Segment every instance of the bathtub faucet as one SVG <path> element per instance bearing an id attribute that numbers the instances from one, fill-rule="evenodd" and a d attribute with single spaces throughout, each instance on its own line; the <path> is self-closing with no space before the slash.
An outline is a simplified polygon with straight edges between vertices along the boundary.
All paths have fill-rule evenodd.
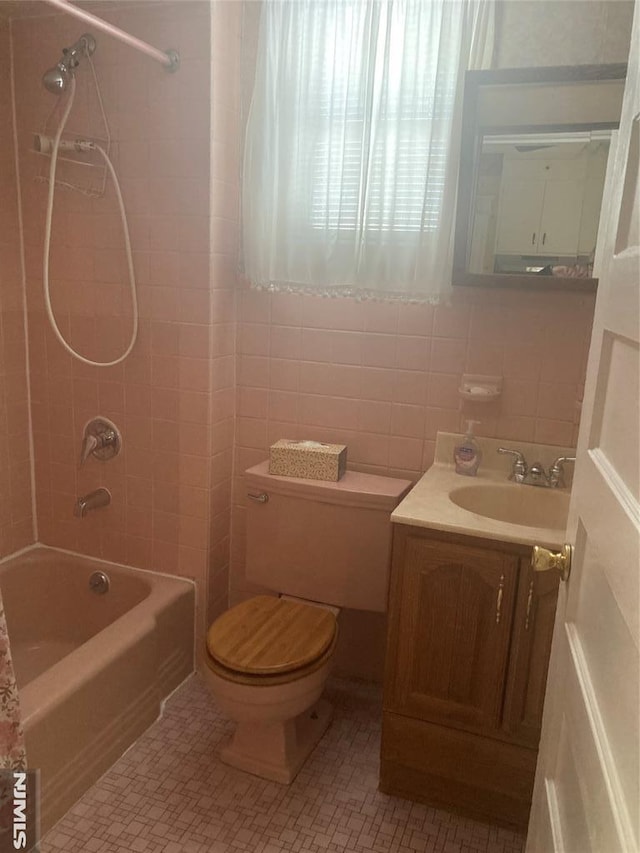
<path id="1" fill-rule="evenodd" d="M 111 501 L 111 493 L 105 488 L 101 487 L 96 490 L 82 497 L 77 498 L 74 508 L 74 515 L 80 518 L 84 518 L 89 511 L 98 508 L 108 506 Z"/>

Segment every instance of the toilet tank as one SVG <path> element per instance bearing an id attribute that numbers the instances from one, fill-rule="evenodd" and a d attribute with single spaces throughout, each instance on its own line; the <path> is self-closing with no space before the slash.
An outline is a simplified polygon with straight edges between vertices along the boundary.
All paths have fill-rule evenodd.
<path id="1" fill-rule="evenodd" d="M 347 608 L 374 611 L 386 611 L 391 544 L 391 512 L 413 484 L 407 480 L 347 471 L 338 482 L 301 479 L 270 475 L 268 460 L 245 471 L 247 494 L 246 576 L 248 580 L 274 591 Z"/>

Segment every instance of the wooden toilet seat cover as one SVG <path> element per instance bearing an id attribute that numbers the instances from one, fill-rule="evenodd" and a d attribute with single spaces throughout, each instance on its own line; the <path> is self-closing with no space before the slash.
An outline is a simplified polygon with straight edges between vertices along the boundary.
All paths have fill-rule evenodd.
<path id="1" fill-rule="evenodd" d="M 266 595 L 259 595 L 237 605 L 224 613 L 210 626 L 207 636 L 207 647 L 210 655 L 222 665 L 235 672 L 262 675 L 267 675 L 290 672 L 306 666 L 320 658 L 333 642 L 336 631 L 336 620 L 333 613 L 320 607 Z"/>

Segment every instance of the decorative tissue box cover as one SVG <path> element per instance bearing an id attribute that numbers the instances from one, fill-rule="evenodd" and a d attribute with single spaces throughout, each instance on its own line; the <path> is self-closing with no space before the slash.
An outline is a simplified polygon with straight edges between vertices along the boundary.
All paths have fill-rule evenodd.
<path id="1" fill-rule="evenodd" d="M 309 479 L 336 481 L 342 477 L 346 470 L 347 452 L 347 447 L 343 445 L 321 443 L 316 441 L 281 439 L 270 447 L 269 473 L 276 475 Z"/>

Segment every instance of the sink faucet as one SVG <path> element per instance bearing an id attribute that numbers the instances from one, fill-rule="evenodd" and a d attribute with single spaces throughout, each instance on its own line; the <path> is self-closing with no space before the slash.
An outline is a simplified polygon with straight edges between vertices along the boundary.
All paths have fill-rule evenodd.
<path id="1" fill-rule="evenodd" d="M 553 488 L 561 487 L 560 488 L 565 487 L 564 474 L 564 464 L 570 462 L 575 463 L 576 459 L 575 457 L 568 457 L 560 456 L 552 464 L 549 470 L 549 486 Z"/>
<path id="2" fill-rule="evenodd" d="M 528 470 L 527 464 L 524 455 L 518 450 L 500 447 L 496 451 L 501 454 L 508 454 L 514 456 L 513 466 L 509 479 L 513 480 L 517 483 L 524 483 Z"/>
<path id="3" fill-rule="evenodd" d="M 565 487 L 564 474 L 564 464 L 568 462 L 575 462 L 575 457 L 558 457 L 552 464 L 547 475 L 543 465 L 538 461 L 529 467 L 524 456 L 520 450 L 498 447 L 497 452 L 501 454 L 509 454 L 514 456 L 513 466 L 509 478 L 518 483 L 542 487 L 559 488 Z"/>
<path id="4" fill-rule="evenodd" d="M 89 511 L 98 508 L 108 506 L 111 501 L 111 493 L 105 488 L 101 487 L 96 490 L 82 497 L 77 498 L 74 508 L 74 515 L 80 518 L 84 518 Z"/>

